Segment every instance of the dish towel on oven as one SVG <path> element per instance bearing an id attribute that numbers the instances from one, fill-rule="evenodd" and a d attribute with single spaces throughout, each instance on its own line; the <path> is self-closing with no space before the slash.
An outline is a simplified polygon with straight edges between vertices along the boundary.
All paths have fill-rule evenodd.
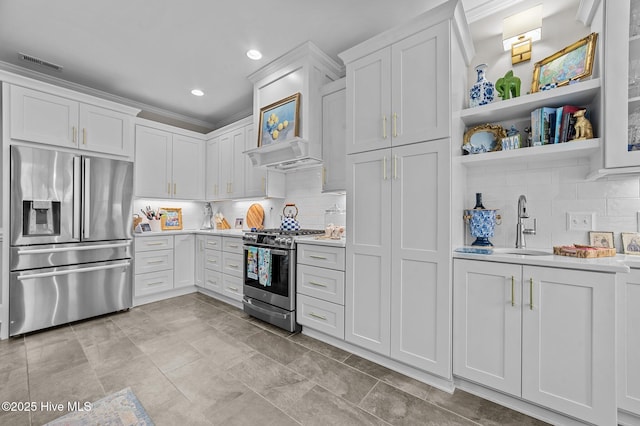
<path id="1" fill-rule="evenodd" d="M 248 247 L 246 263 L 247 267 L 247 277 L 254 280 L 258 279 L 258 247 Z"/>
<path id="2" fill-rule="evenodd" d="M 259 283 L 266 287 L 271 285 L 271 249 L 259 247 L 258 250 L 258 267 Z"/>

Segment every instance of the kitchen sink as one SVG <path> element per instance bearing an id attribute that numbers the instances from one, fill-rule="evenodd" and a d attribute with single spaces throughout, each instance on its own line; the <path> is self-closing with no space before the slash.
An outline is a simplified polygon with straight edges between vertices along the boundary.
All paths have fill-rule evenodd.
<path id="1" fill-rule="evenodd" d="M 492 253 L 499 254 L 512 254 L 516 255 L 539 256 L 543 256 L 552 255 L 552 252 L 545 251 L 532 249 L 506 248 L 494 248 Z"/>

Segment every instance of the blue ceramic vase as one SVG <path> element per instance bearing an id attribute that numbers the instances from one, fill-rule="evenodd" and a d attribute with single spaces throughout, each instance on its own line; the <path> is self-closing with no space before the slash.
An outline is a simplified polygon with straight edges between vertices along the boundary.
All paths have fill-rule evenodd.
<path id="1" fill-rule="evenodd" d="M 493 83 L 487 80 L 485 75 L 487 67 L 487 64 L 481 64 L 475 67 L 477 75 L 477 80 L 471 88 L 470 91 L 470 98 L 469 107 L 475 107 L 491 103 L 494 99 L 495 91 L 495 87 Z"/>
<path id="2" fill-rule="evenodd" d="M 477 239 L 472 244 L 472 246 L 493 246 L 488 237 L 494 237 L 494 230 L 498 220 L 500 219 L 500 215 L 496 214 L 497 210 L 485 209 L 472 209 L 468 210 L 465 210 L 465 217 L 468 221 L 471 235 Z"/>

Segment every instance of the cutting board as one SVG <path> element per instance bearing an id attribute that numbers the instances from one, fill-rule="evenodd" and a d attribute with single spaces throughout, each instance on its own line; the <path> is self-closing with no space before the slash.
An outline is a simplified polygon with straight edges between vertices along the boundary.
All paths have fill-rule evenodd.
<path id="1" fill-rule="evenodd" d="M 261 229 L 263 228 L 264 214 L 264 210 L 262 206 L 257 203 L 253 203 L 249 208 L 246 214 L 246 223 L 248 228 L 252 228 Z"/>

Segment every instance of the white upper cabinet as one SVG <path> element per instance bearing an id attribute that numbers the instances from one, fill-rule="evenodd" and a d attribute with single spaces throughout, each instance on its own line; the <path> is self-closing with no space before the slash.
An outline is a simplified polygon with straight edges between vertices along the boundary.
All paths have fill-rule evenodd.
<path id="1" fill-rule="evenodd" d="M 449 22 L 442 22 L 389 46 L 367 55 L 347 64 L 347 127 L 350 131 L 347 136 L 347 150 L 348 154 L 442 138 L 450 135 L 449 90 Z"/>
<path id="2" fill-rule="evenodd" d="M 233 130 L 220 136 L 219 145 L 219 181 L 220 189 L 217 199 L 235 199 L 243 196 L 244 190 L 244 156 L 243 152 L 245 149 L 245 129 L 242 127 Z"/>
<path id="3" fill-rule="evenodd" d="M 196 138 L 170 132 L 166 130 L 139 125 L 136 128 L 136 153 L 135 170 L 136 184 L 135 195 L 139 197 L 166 198 L 193 200 L 202 200 L 204 196 L 204 142 Z"/>
<path id="4" fill-rule="evenodd" d="M 12 139 L 55 145 L 68 148 L 75 148 L 95 152 L 130 157 L 133 153 L 133 146 L 131 124 L 131 114 L 126 113 L 23 87 L 5 85 L 10 88 L 11 108 L 10 133 Z"/>
<path id="5" fill-rule="evenodd" d="M 243 197 L 247 198 L 262 197 L 268 197 L 285 198 L 285 176 L 283 172 L 276 171 L 254 166 L 248 155 L 242 154 L 244 161 L 243 172 L 244 170 L 244 193 Z M 257 147 L 257 137 L 255 134 L 255 129 L 253 123 L 244 126 L 245 132 L 245 151 Z"/>
<path id="6" fill-rule="evenodd" d="M 218 198 L 220 193 L 219 176 L 220 150 L 219 152 L 220 142 L 220 137 L 216 137 L 206 142 L 206 156 L 205 179 L 205 200 L 214 200 Z"/>

